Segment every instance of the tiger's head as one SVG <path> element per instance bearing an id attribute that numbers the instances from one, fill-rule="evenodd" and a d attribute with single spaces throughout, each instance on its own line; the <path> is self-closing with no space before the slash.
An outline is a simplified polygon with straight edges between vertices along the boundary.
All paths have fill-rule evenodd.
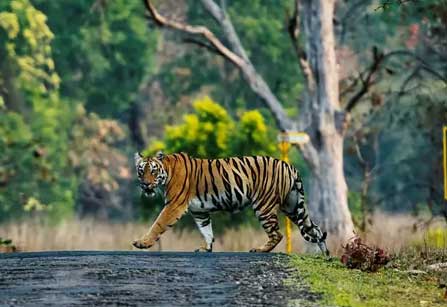
<path id="1" fill-rule="evenodd" d="M 139 183 L 141 188 L 146 195 L 151 197 L 155 195 L 155 188 L 165 185 L 167 178 L 167 173 L 162 163 L 164 156 L 162 152 L 158 152 L 155 157 L 149 157 L 145 158 L 139 153 L 135 153 L 134 160 L 135 158 L 135 165 L 137 172 Z"/>

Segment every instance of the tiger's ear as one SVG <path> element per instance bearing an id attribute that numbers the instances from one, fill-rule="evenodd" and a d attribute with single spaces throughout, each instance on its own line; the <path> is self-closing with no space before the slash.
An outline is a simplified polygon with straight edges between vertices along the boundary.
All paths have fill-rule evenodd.
<path id="1" fill-rule="evenodd" d="M 158 151 L 156 154 L 156 158 L 161 161 L 162 161 L 164 157 L 165 157 L 163 152 L 162 151 Z"/>
<path id="2" fill-rule="evenodd" d="M 134 158 L 135 166 L 137 169 L 138 171 L 138 166 L 143 162 L 143 158 L 141 154 L 138 152 L 134 154 Z"/>

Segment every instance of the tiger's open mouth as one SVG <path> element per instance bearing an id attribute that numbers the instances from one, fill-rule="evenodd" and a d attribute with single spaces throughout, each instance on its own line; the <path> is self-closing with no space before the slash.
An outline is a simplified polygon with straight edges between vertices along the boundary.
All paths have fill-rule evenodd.
<path id="1" fill-rule="evenodd" d="M 148 190 L 144 191 L 144 194 L 146 194 L 146 196 L 150 197 L 154 197 L 155 195 L 155 191 L 153 190 Z"/>
<path id="2" fill-rule="evenodd" d="M 144 194 L 149 197 L 151 197 L 155 196 L 155 190 L 150 188 L 145 188 L 147 189 L 143 189 Z"/>
<path id="3" fill-rule="evenodd" d="M 140 186 L 142 190 L 146 196 L 151 197 L 155 196 L 155 190 L 154 188 L 149 186 L 149 184 L 141 183 L 140 182 Z"/>

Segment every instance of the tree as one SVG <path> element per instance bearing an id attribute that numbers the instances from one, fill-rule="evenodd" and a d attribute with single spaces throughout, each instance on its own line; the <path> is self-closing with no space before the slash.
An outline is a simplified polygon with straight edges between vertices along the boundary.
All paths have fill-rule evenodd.
<path id="1" fill-rule="evenodd" d="M 352 54 L 345 60 L 358 65 L 352 65 L 355 73 L 341 80 L 342 97 L 351 96 L 346 106 L 358 106 L 352 114 L 352 118 L 345 142 L 345 172 L 347 176 L 352 197 L 358 190 L 359 195 L 357 204 L 364 205 L 364 213 L 380 210 L 397 212 L 408 211 L 419 214 L 422 210 L 431 212 L 433 217 L 446 212 L 442 195 L 442 175 L 439 167 L 442 163 L 440 148 L 442 123 L 446 123 L 447 106 L 441 98 L 446 91 L 447 80 L 446 69 L 447 65 L 445 33 L 447 29 L 446 19 L 447 3 L 439 0 L 399 2 L 391 0 L 386 8 L 370 0 L 339 4 L 337 22 L 339 42 L 350 48 Z M 363 71 L 358 67 L 360 62 L 369 66 Z M 361 225 L 366 226 L 365 221 L 374 221 L 364 216 Z M 424 167 L 417 167 L 420 160 L 424 160 Z M 360 94 L 361 99 L 351 99 Z M 375 8 L 369 11 L 366 6 Z M 361 78 L 353 78 L 357 74 Z"/>
<path id="2" fill-rule="evenodd" d="M 125 202 L 122 198 L 130 199 L 127 186 L 122 181 L 129 183 L 130 173 L 125 155 L 113 147 L 117 142 L 124 138 L 124 131 L 116 121 L 102 119 L 95 114 L 85 112 L 83 105 L 74 101 L 77 97 L 62 97 L 60 89 L 62 83 L 55 63 L 53 46 L 55 35 L 48 23 L 47 16 L 28 0 L 11 0 L 0 3 L 0 203 L 0 221 L 8 219 L 37 214 L 50 217 L 54 221 L 67 217 L 74 213 L 75 207 L 80 215 L 96 213 L 97 216 L 112 216 L 129 217 L 131 213 L 129 201 Z M 57 51 L 68 52 L 58 45 Z M 65 78 L 70 72 L 62 71 Z M 117 195 L 120 187 L 121 194 Z"/>
<path id="3" fill-rule="evenodd" d="M 311 169 L 312 177 L 309 201 L 312 214 L 332 235 L 346 237 L 352 235 L 353 225 L 347 202 L 347 188 L 343 172 L 343 139 L 347 116 L 341 109 L 339 102 L 337 73 L 335 55 L 335 45 L 332 21 L 335 1 L 312 1 L 308 0 L 302 1 L 303 9 L 299 10 L 300 1 L 295 1 L 296 9 L 290 27 L 290 31 L 299 60 L 300 66 L 306 81 L 306 94 L 302 104 L 301 118 L 297 123 L 288 117 L 282 105 L 253 65 L 242 45 L 224 6 L 218 6 L 213 0 L 202 0 L 203 7 L 216 21 L 230 47 L 225 46 L 207 27 L 190 25 L 171 20 L 159 14 L 151 2 L 146 0 L 145 5 L 156 24 L 201 37 L 207 42 L 198 44 L 219 54 L 238 67 L 254 93 L 260 97 L 274 116 L 277 126 L 282 130 L 305 130 L 310 136 L 311 142 L 300 146 L 301 151 Z M 306 35 L 306 50 L 301 49 L 298 42 L 300 27 L 300 13 L 303 19 L 304 31 Z"/>
<path id="4" fill-rule="evenodd" d="M 138 88 L 142 80 L 148 77 L 154 69 L 153 57 L 157 35 L 154 31 L 150 33 L 145 25 L 145 19 L 138 2 L 121 0 L 111 1 L 69 1 L 65 0 L 57 1 L 34 0 L 35 5 L 48 16 L 48 24 L 54 33 L 53 45 L 56 51 L 54 57 L 55 66 L 63 82 L 60 89 L 61 95 L 83 103 L 88 113 L 92 111 L 103 116 L 114 117 L 124 121 L 128 120 L 129 110 L 134 102 Z"/>
<path id="5" fill-rule="evenodd" d="M 55 70 L 52 54 L 51 42 L 54 36 L 48 26 L 45 14 L 38 10 L 27 0 L 5 1 L 0 6 L 0 153 L 0 220 L 12 216 L 18 216 L 25 211 L 45 210 L 56 218 L 71 212 L 74 202 L 75 181 L 67 164 L 67 151 L 68 131 L 71 120 L 70 106 L 59 97 L 59 90 L 60 79 Z"/>

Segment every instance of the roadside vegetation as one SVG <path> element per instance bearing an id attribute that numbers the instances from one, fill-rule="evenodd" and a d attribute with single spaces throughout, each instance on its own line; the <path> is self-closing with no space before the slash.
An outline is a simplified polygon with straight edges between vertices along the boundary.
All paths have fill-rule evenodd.
<path id="1" fill-rule="evenodd" d="M 447 231 L 445 227 L 432 229 L 426 232 L 423 242 L 417 242 L 393 253 L 390 262 L 376 272 L 369 272 L 358 269 L 349 269 L 341 262 L 339 257 L 333 257 L 328 260 L 322 257 L 305 255 L 294 255 L 291 259 L 291 264 L 298 269 L 299 275 L 314 293 L 322 293 L 320 304 L 327 306 L 341 306 L 374 307 L 397 306 L 401 307 L 412 306 L 445 306 L 447 302 Z"/>

